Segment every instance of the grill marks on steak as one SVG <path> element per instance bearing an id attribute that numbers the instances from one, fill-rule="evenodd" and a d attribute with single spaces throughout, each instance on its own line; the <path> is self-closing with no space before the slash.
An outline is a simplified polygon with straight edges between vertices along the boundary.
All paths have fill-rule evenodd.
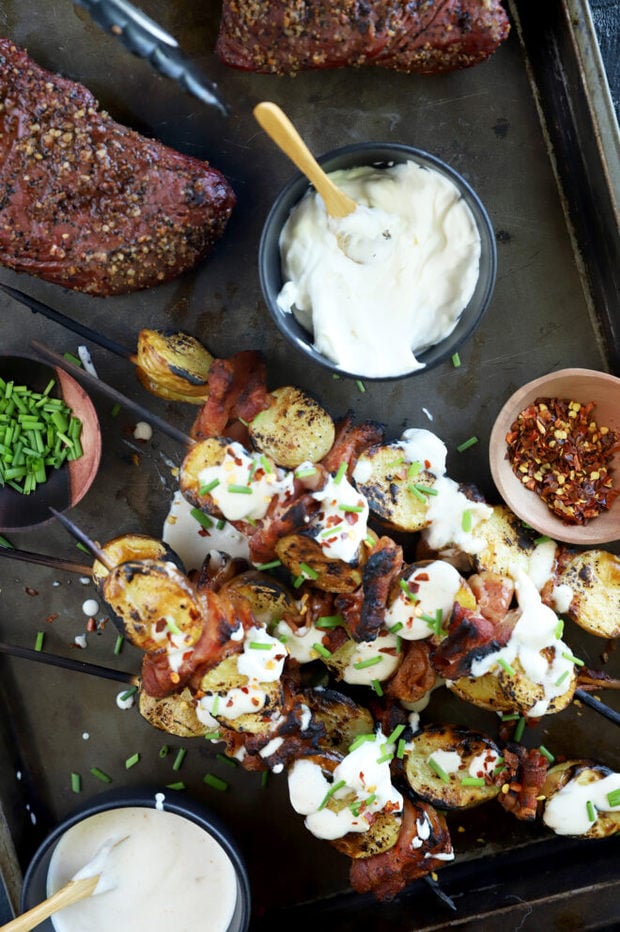
<path id="1" fill-rule="evenodd" d="M 204 256 L 223 233 L 235 203 L 235 195 L 223 175 L 203 161 L 177 152 L 113 121 L 84 86 L 45 71 L 8 40 L 0 38 L 0 263 L 16 270 L 28 272 L 65 287 L 97 295 L 121 294 L 160 284 L 191 268 Z"/>
<path id="2" fill-rule="evenodd" d="M 488 58 L 508 35 L 510 22 L 499 0 L 342 0 L 336 3 L 325 0 L 224 0 L 216 53 L 225 64 L 240 69 L 268 73 L 291 74 L 301 70 L 374 65 L 412 73 L 438 73 L 472 66 Z"/>

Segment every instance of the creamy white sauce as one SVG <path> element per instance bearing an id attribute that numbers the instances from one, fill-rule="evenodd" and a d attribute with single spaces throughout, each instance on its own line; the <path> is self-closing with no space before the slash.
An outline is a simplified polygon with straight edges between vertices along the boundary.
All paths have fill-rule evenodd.
<path id="1" fill-rule="evenodd" d="M 204 528 L 192 515 L 192 507 L 178 490 L 174 496 L 163 527 L 162 539 L 178 555 L 187 571 L 199 570 L 210 551 L 222 551 L 234 557 L 249 559 L 248 539 L 228 522 L 223 519 L 223 526 L 219 527 L 217 519 L 213 519 L 212 527 Z"/>
<path id="2" fill-rule="evenodd" d="M 274 628 L 274 632 L 286 646 L 290 656 L 300 664 L 304 664 L 316 660 L 319 654 L 313 646 L 318 643 L 322 645 L 325 631 L 313 625 L 306 626 L 296 629 L 292 627 L 284 620 L 280 620 Z"/>
<path id="3" fill-rule="evenodd" d="M 424 470 L 431 473 L 435 476 L 441 476 L 445 474 L 446 470 L 447 448 L 443 441 L 432 432 L 424 428 L 410 428 L 404 431 L 400 440 L 393 444 L 403 450 L 406 462 L 410 464 L 420 463 Z"/>
<path id="4" fill-rule="evenodd" d="M 210 932 L 225 932 L 235 909 L 237 894 L 237 882 L 234 866 L 226 853 L 215 839 L 194 823 L 176 814 L 156 809 L 131 807 L 107 811 L 88 818 L 70 828 L 62 837 L 53 854 L 48 873 L 48 896 L 67 882 L 112 837 L 130 836 L 110 851 L 102 867 L 111 889 L 65 908 L 52 917 L 54 928 L 59 932 L 115 932 L 132 929 L 148 929 L 152 932 L 192 932 L 203 923 L 207 903 Z"/>
<path id="5" fill-rule="evenodd" d="M 93 599 L 88 599 L 83 602 L 82 607 L 83 613 L 89 617 L 96 615 L 99 610 L 99 604 L 97 600 Z"/>
<path id="6" fill-rule="evenodd" d="M 341 671 L 342 679 L 349 684 L 360 685 L 369 685 L 374 681 L 382 682 L 392 676 L 399 667 L 402 655 L 398 653 L 398 640 L 396 635 L 390 634 L 382 634 L 372 641 L 358 642 L 355 646 L 355 650 L 346 666 Z M 373 661 L 372 665 L 359 667 L 358 664 L 365 664 L 369 661 Z M 377 657 L 381 658 L 378 662 L 374 662 Z"/>
<path id="7" fill-rule="evenodd" d="M 257 520 L 263 518 L 274 496 L 284 498 L 293 492 L 294 473 L 282 470 L 267 460 L 262 453 L 248 453 L 240 443 L 233 442 L 227 445 L 223 460 L 220 465 L 210 466 L 200 471 L 198 478 L 199 486 L 206 487 L 217 482 L 209 494 L 223 517 L 229 521 L 240 520 Z M 236 491 L 245 488 L 246 492 Z"/>
<path id="8" fill-rule="evenodd" d="M 468 768 L 468 772 L 471 777 L 485 777 L 493 774 L 500 756 L 497 752 L 490 748 L 489 749 L 473 757 Z"/>
<path id="9" fill-rule="evenodd" d="M 518 660 L 524 672 L 533 682 L 541 685 L 544 697 L 529 710 L 528 715 L 536 718 L 545 714 L 552 699 L 564 694 L 570 685 L 574 674 L 574 665 L 570 648 L 557 636 L 559 619 L 550 607 L 544 605 L 534 584 L 525 572 L 518 571 L 515 581 L 515 590 L 521 614 L 515 625 L 508 643 L 502 648 L 472 663 L 471 675 L 477 677 L 491 671 L 499 673 L 501 661 L 511 666 Z M 547 648 L 551 648 L 552 660 L 547 659 L 543 652 Z"/>
<path id="10" fill-rule="evenodd" d="M 456 751 L 436 750 L 427 758 L 427 762 L 435 764 L 448 774 L 458 771 L 461 765 L 462 761 L 460 754 Z"/>
<path id="11" fill-rule="evenodd" d="M 574 597 L 574 593 L 569 584 L 561 584 L 553 587 L 551 599 L 554 610 L 560 614 L 567 614 Z"/>
<path id="12" fill-rule="evenodd" d="M 538 591 L 541 591 L 546 583 L 553 575 L 555 563 L 557 547 L 557 543 L 551 539 L 547 539 L 542 541 L 536 545 L 530 555 L 527 573 L 534 583 Z"/>
<path id="13" fill-rule="evenodd" d="M 439 560 L 416 568 L 405 580 L 412 597 L 401 588 L 387 610 L 385 616 L 385 624 L 388 629 L 397 624 L 403 625 L 398 631 L 399 636 L 407 640 L 414 640 L 426 638 L 434 632 L 433 620 L 437 618 L 439 613 L 442 621 L 446 621 L 451 612 L 456 594 L 460 588 L 461 580 L 459 573 L 451 564 Z"/>
<path id="14" fill-rule="evenodd" d="M 305 816 L 305 826 L 317 837 L 327 839 L 339 838 L 351 832 L 366 832 L 370 826 L 371 815 L 382 810 L 389 805 L 392 812 L 402 813 L 403 799 L 400 793 L 392 786 L 389 761 L 378 762 L 386 753 L 394 751 L 394 743 L 388 744 L 387 740 L 380 732 L 371 740 L 364 742 L 343 758 L 333 771 L 333 782 L 327 780 L 318 764 L 303 758 L 297 759 L 289 770 L 288 785 L 291 804 L 295 811 Z M 326 794 L 343 780 L 343 786 L 333 793 L 334 801 L 345 799 L 349 802 L 337 811 L 325 804 Z M 366 803 L 365 807 L 356 810 L 355 803 Z"/>
<path id="15" fill-rule="evenodd" d="M 278 305 L 284 312 L 293 312 L 313 335 L 317 350 L 346 371 L 373 377 L 391 376 L 422 368 L 415 354 L 447 337 L 454 329 L 475 288 L 479 272 L 480 238 L 473 216 L 453 183 L 441 174 L 410 161 L 381 170 L 368 166 L 332 173 L 331 178 L 359 204 L 356 210 L 343 219 L 328 218 L 321 196 L 310 190 L 292 212 L 281 233 L 280 248 L 285 283 L 278 297 Z"/>
<path id="16" fill-rule="evenodd" d="M 620 804 L 611 806 L 607 797 L 609 793 L 620 790 L 620 773 L 612 773 L 599 780 L 584 784 L 580 783 L 577 778 L 573 778 L 546 803 L 543 814 L 543 822 L 557 834 L 575 836 L 585 834 L 595 823 L 598 817 L 598 812 L 620 812 Z M 588 802 L 592 803 L 595 812 L 589 813 Z M 595 819 L 590 818 L 592 813 Z"/>
<path id="17" fill-rule="evenodd" d="M 313 493 L 313 497 L 321 503 L 321 509 L 312 522 L 313 534 L 316 541 L 327 556 L 349 563 L 353 562 L 359 554 L 359 548 L 367 536 L 367 527 L 369 508 L 366 498 L 350 484 L 345 475 L 338 481 L 331 475 L 323 488 Z"/>
<path id="18" fill-rule="evenodd" d="M 287 647 L 277 638 L 270 635 L 264 627 L 252 627 L 245 635 L 243 653 L 237 657 L 237 666 L 239 673 L 247 676 L 250 681 L 255 681 L 264 683 L 273 682 L 280 679 L 288 652 Z"/>

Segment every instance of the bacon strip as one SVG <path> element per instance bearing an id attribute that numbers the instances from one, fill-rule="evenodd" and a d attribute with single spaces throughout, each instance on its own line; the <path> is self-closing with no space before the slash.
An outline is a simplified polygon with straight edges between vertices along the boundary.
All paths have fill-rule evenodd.
<path id="1" fill-rule="evenodd" d="M 497 650 L 506 645 L 518 616 L 516 612 L 509 613 L 501 623 L 497 624 L 483 617 L 470 609 L 465 608 L 455 602 L 448 628 L 448 634 L 431 653 L 431 663 L 437 674 L 447 679 L 456 679 L 470 674 L 473 662 Z"/>
<path id="2" fill-rule="evenodd" d="M 198 413 L 190 432 L 192 438 L 199 441 L 213 436 L 225 436 L 227 425 L 236 419 L 251 421 L 260 411 L 269 407 L 269 396 L 266 386 L 266 365 L 261 353 L 257 351 L 242 351 L 227 358 L 215 359 L 210 368 L 208 378 L 209 393 L 206 401 Z"/>
<path id="3" fill-rule="evenodd" d="M 503 808 L 514 815 L 518 819 L 524 821 L 532 821 L 536 818 L 540 793 L 546 777 L 549 766 L 549 762 L 537 748 L 527 750 L 522 747 L 515 745 L 513 749 L 504 749 L 503 753 L 505 765 L 510 767 L 514 775 L 507 785 L 508 790 L 499 794 L 498 799 Z"/>
<path id="4" fill-rule="evenodd" d="M 358 425 L 353 425 L 353 416 L 350 411 L 344 418 L 337 422 L 335 439 L 331 448 L 321 462 L 327 471 L 333 473 L 337 472 L 342 462 L 347 462 L 347 474 L 350 479 L 360 454 L 367 446 L 383 442 L 385 435 L 383 427 L 378 423 L 370 421 L 365 421 Z"/>
<path id="5" fill-rule="evenodd" d="M 404 654 L 400 667 L 390 679 L 385 689 L 386 695 L 393 699 L 397 699 L 403 702 L 416 702 L 423 698 L 434 685 L 436 680 L 436 675 L 430 660 L 430 645 L 425 641 L 403 641 L 401 646 Z"/>
<path id="6" fill-rule="evenodd" d="M 357 642 L 374 640 L 383 624 L 388 597 L 393 582 L 402 569 L 403 561 L 402 548 L 387 537 L 381 537 L 374 546 L 362 571 L 362 585 L 355 593 L 338 595 L 335 606 L 342 612 L 347 630 Z"/>
<path id="7" fill-rule="evenodd" d="M 320 503 L 309 493 L 303 493 L 292 500 L 281 501 L 276 496 L 271 501 L 267 513 L 260 526 L 249 538 L 249 548 L 251 560 L 254 564 L 260 565 L 273 559 L 275 555 L 275 547 L 278 541 L 287 535 L 307 526 L 310 520 L 319 509 Z"/>

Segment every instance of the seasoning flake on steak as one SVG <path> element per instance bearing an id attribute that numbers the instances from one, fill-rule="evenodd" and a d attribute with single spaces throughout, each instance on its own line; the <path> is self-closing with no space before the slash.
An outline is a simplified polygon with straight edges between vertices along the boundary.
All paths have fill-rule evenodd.
<path id="1" fill-rule="evenodd" d="M 44 70 L 9 40 L 0 38 L 0 263 L 20 272 L 27 272 L 68 288 L 101 296 L 132 292 L 162 283 L 193 267 L 222 235 L 235 203 L 235 194 L 223 175 L 204 161 L 177 152 L 112 120 L 84 86 Z"/>
<path id="2" fill-rule="evenodd" d="M 508 18 L 500 0 L 337 0 L 224 0 L 216 51 L 221 61 L 234 68 L 264 73 L 291 74 L 302 70 L 374 65 L 410 73 L 437 73 L 470 67 L 488 58 L 508 35 L 510 27 Z"/>

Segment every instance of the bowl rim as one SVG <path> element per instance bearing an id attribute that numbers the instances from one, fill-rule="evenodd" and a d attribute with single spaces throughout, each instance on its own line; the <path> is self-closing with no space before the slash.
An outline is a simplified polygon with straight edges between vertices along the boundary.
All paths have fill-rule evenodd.
<path id="1" fill-rule="evenodd" d="M 420 148 L 403 143 L 379 141 L 350 144 L 332 149 L 316 157 L 317 162 L 322 165 L 335 159 L 346 158 L 357 153 L 388 152 L 394 155 L 396 162 L 415 161 L 435 169 L 453 182 L 461 194 L 469 198 L 468 206 L 472 212 L 481 240 L 482 248 L 488 247 L 487 261 L 489 267 L 486 286 L 480 298 L 478 310 L 469 319 L 466 315 L 472 301 L 463 309 L 455 327 L 447 337 L 419 353 L 416 358 L 423 363 L 422 367 L 395 375 L 371 376 L 342 369 L 318 352 L 313 346 L 311 334 L 297 322 L 293 315 L 278 312 L 267 296 L 270 290 L 267 279 L 268 237 L 284 203 L 299 189 L 299 195 L 291 204 L 290 210 L 312 186 L 304 174 L 297 170 L 278 192 L 266 216 L 261 233 L 258 250 L 258 269 L 262 295 L 270 316 L 280 332 L 288 341 L 308 357 L 330 372 L 352 379 L 376 382 L 396 381 L 422 374 L 451 358 L 472 335 L 490 306 L 496 283 L 498 262 L 495 232 L 488 212 L 480 197 L 464 176 L 440 157 Z M 365 164 L 378 165 L 392 161 L 389 157 L 378 156 Z M 467 321 L 457 340 L 450 342 L 462 320 Z M 293 317 L 293 331 L 289 325 L 288 317 Z M 428 362 L 428 355 L 432 352 L 432 359 Z"/>
<path id="2" fill-rule="evenodd" d="M 248 873 L 240 848 L 219 816 L 206 805 L 177 791 L 159 786 L 142 785 L 135 787 L 117 787 L 98 794 L 76 807 L 51 830 L 38 846 L 30 861 L 24 874 L 19 903 L 20 914 L 35 904 L 27 899 L 35 876 L 46 856 L 50 856 L 62 836 L 75 825 L 104 811 L 123 808 L 148 808 L 157 809 L 157 796 L 164 795 L 163 806 L 164 811 L 179 815 L 200 826 L 219 843 L 233 864 L 237 881 L 240 929 L 244 932 L 249 928 L 251 913 L 251 892 Z"/>
<path id="3" fill-rule="evenodd" d="M 610 509 L 584 525 L 566 524 L 553 514 L 535 493 L 531 493 L 531 508 L 527 509 L 514 500 L 510 492 L 521 487 L 504 453 L 506 432 L 520 411 L 534 398 L 546 393 L 541 391 L 557 382 L 570 379 L 580 379 L 606 383 L 616 388 L 620 400 L 620 378 L 606 371 L 576 367 L 569 367 L 549 372 L 526 383 L 512 393 L 502 406 L 495 419 L 489 437 L 489 464 L 492 478 L 500 495 L 510 509 L 521 519 L 541 533 L 559 542 L 576 546 L 590 546 L 617 541 L 620 537 L 618 529 L 620 502 L 620 495 Z M 620 403 L 618 404 L 618 425 L 608 425 L 620 430 Z M 578 401 L 593 400 L 596 406 L 596 398 L 582 398 L 573 399 Z M 616 465 L 618 483 L 620 481 L 620 471 Z M 615 453 L 614 460 L 619 461 L 620 453 Z M 615 511 L 613 518 L 605 519 Z M 583 395 L 580 390 L 575 393 Z"/>

